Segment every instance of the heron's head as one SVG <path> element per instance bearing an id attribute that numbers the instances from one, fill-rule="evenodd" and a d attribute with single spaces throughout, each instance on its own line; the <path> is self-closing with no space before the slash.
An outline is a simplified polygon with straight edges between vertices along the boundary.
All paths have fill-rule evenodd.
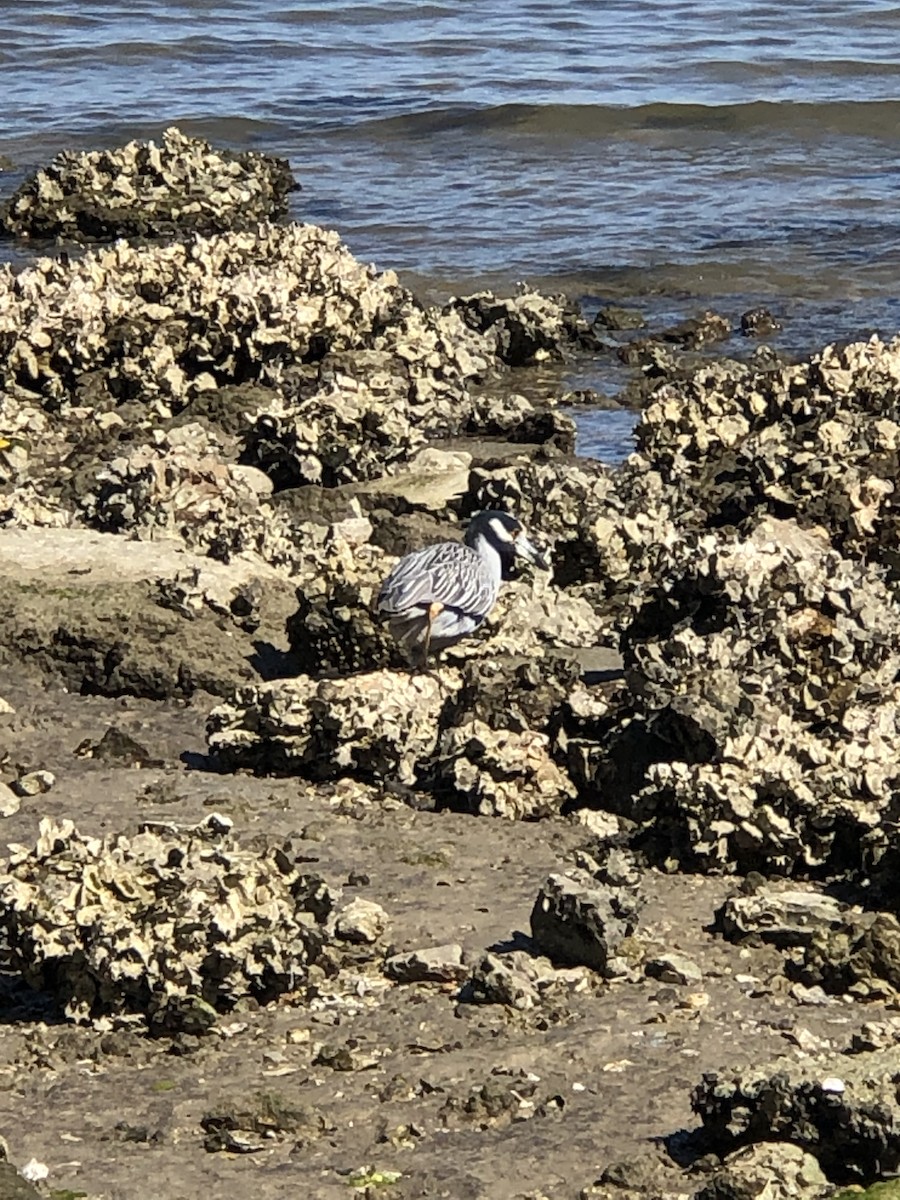
<path id="1" fill-rule="evenodd" d="M 474 547 L 482 537 L 500 554 L 502 560 L 508 563 L 515 557 L 520 557 L 542 569 L 549 569 L 549 564 L 545 557 L 527 535 L 520 521 L 509 513 L 501 510 L 486 510 L 479 513 L 470 520 L 465 537 L 466 543 Z"/>

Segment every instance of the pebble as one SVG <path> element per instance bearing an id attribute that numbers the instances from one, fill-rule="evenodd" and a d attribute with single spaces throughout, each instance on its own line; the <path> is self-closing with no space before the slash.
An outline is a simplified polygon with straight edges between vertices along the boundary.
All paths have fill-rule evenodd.
<path id="1" fill-rule="evenodd" d="M 427 982 L 449 983 L 462 981 L 468 973 L 462 961 L 462 947 L 456 942 L 435 947 L 418 949 L 391 956 L 386 960 L 385 971 L 388 976 L 400 983 Z"/>
<path id="2" fill-rule="evenodd" d="M 338 915 L 335 926 L 336 936 L 345 941 L 362 944 L 373 944 L 386 932 L 390 919 L 386 911 L 377 903 L 361 898 L 355 898 Z"/>
<path id="3" fill-rule="evenodd" d="M 22 798 L 31 797 L 49 792 L 56 782 L 56 776 L 48 770 L 36 770 L 23 775 L 13 782 L 11 786 L 13 791 Z"/>
<path id="4" fill-rule="evenodd" d="M 9 817 L 14 815 L 21 809 L 21 798 L 15 794 L 13 790 L 5 784 L 0 783 L 0 817 Z"/>
<path id="5" fill-rule="evenodd" d="M 671 984 L 699 984 L 703 978 L 702 970 L 688 957 L 678 953 L 668 953 L 648 961 L 645 967 L 645 971 L 649 976 Z"/>
<path id="6" fill-rule="evenodd" d="M 837 1094 L 843 1094 L 846 1090 L 846 1084 L 840 1078 L 834 1077 L 826 1077 L 821 1084 L 821 1088 L 823 1092 Z"/>
<path id="7" fill-rule="evenodd" d="M 22 1167 L 21 1172 L 22 1176 L 30 1182 L 38 1182 L 45 1179 L 49 1176 L 49 1169 L 47 1165 L 33 1157 Z"/>

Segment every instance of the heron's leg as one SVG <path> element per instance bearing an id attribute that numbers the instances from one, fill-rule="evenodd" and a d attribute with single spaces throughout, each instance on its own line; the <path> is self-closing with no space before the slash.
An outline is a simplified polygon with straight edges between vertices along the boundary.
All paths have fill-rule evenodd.
<path id="1" fill-rule="evenodd" d="M 431 603 L 426 611 L 426 625 L 423 654 L 421 666 L 424 672 L 427 672 L 433 622 L 436 618 L 443 610 L 444 606 L 440 603 L 436 601 Z"/>

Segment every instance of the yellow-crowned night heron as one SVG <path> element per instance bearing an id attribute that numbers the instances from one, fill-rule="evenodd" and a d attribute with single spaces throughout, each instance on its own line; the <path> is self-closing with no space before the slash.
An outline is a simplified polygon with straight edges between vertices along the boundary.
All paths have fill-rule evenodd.
<path id="1" fill-rule="evenodd" d="M 400 559 L 383 583 L 377 601 L 377 612 L 389 618 L 391 632 L 412 661 L 426 666 L 430 649 L 441 649 L 454 644 L 477 629 L 490 613 L 496 601 L 501 581 L 515 556 L 519 556 L 545 569 L 547 565 L 541 554 L 527 536 L 520 522 L 510 514 L 499 510 L 486 510 L 473 517 L 468 526 L 464 542 L 442 542 L 413 552 Z"/>

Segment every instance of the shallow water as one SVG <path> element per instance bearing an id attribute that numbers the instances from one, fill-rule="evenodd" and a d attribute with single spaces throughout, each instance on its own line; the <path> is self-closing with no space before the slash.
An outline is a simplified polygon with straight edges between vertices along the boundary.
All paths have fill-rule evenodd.
<path id="1" fill-rule="evenodd" d="M 64 147 L 88 148 L 158 134 L 168 123 L 239 148 L 258 148 L 290 157 L 304 188 L 294 199 L 294 216 L 337 227 L 360 257 L 407 272 L 411 282 L 435 292 L 523 280 L 568 291 L 593 306 L 605 299 L 634 300 L 656 321 L 711 305 L 734 317 L 751 304 L 766 303 L 785 320 L 779 344 L 803 352 L 826 341 L 899 328 L 900 7 L 866 0 L 812 6 L 654 2 L 568 3 L 378 3 L 142 2 L 33 0 L 0 10 L 0 61 L 5 85 L 0 150 L 12 164 L 0 179 L 4 196 L 31 169 Z M 611 439 L 613 456 L 628 448 L 622 415 L 581 416 L 584 448 Z"/>

